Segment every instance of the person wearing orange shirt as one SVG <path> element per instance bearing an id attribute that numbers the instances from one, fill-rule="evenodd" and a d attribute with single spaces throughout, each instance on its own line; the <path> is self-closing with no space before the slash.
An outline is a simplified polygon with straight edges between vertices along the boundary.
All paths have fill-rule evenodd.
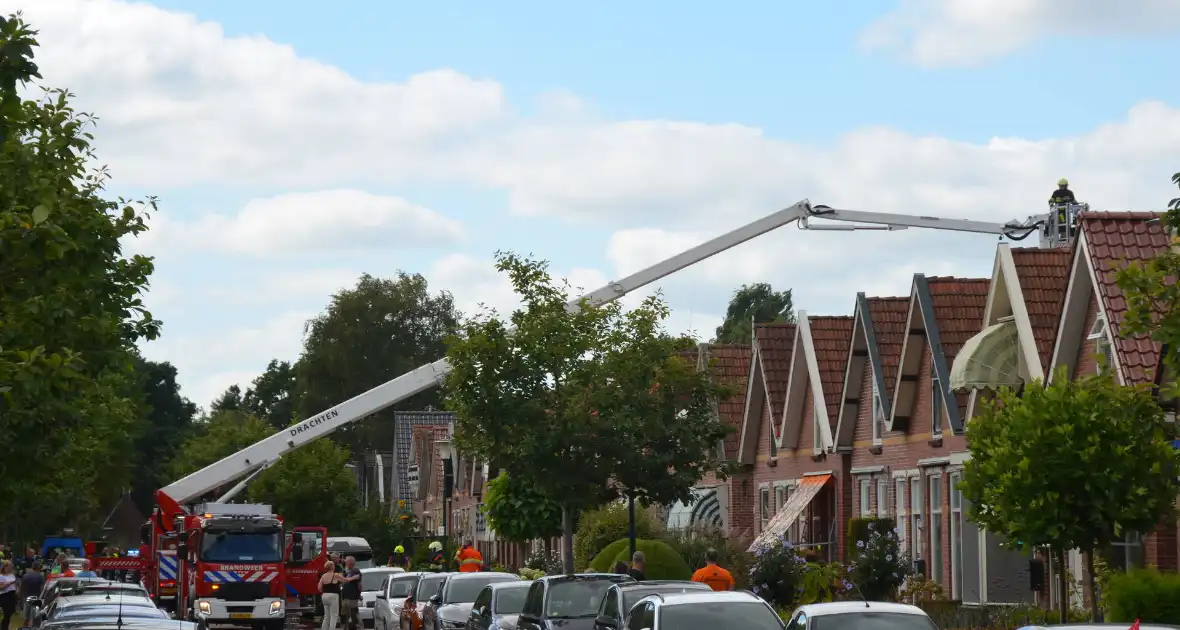
<path id="1" fill-rule="evenodd" d="M 692 581 L 703 583 L 711 587 L 713 591 L 729 591 L 734 589 L 734 580 L 730 572 L 717 564 L 718 554 L 715 549 L 708 549 L 705 554 L 706 566 L 699 569 L 692 575 Z"/>
<path id="2" fill-rule="evenodd" d="M 470 542 L 466 542 L 458 553 L 456 558 L 460 567 L 457 569 L 461 572 L 479 572 L 483 563 L 482 555 Z"/>

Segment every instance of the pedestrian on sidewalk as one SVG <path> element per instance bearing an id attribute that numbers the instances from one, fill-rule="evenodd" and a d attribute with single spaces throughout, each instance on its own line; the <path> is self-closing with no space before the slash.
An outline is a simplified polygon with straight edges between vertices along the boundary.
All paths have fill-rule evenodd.
<path id="1" fill-rule="evenodd" d="M 692 581 L 703 583 L 711 587 L 713 591 L 729 591 L 734 589 L 734 580 L 730 572 L 718 565 L 718 552 L 710 547 L 705 554 L 706 565 L 692 574 Z"/>
<path id="2" fill-rule="evenodd" d="M 17 599 L 17 581 L 14 566 L 11 560 L 4 560 L 0 566 L 0 616 L 0 630 L 9 630 L 10 623 L 16 609 Z"/>

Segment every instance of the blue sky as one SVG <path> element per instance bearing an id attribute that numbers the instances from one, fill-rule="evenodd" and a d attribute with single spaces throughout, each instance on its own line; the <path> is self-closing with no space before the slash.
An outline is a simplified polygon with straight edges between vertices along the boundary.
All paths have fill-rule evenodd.
<path id="1" fill-rule="evenodd" d="M 144 347 L 147 356 L 177 364 L 186 393 L 202 405 L 232 382 L 246 384 L 272 358 L 295 359 L 301 323 L 360 272 L 420 271 L 470 309 L 475 302 L 512 303 L 488 269 L 497 248 L 536 253 L 587 286 L 624 273 L 804 197 L 837 207 L 1006 220 L 1040 212 L 1055 179 L 1069 175 L 1080 196 L 1103 208 L 1155 208 L 1169 197 L 1168 176 L 1180 166 L 1180 90 L 1166 61 L 1180 40 L 1180 11 L 1147 0 L 1063 5 L 1063 0 L 1010 0 L 1002 11 L 972 12 L 969 0 L 921 0 L 830 3 L 601 2 L 581 7 L 536 2 L 426 3 L 158 0 L 150 6 L 109 0 L 0 0 L 0 10 L 23 9 L 42 35 L 45 82 L 74 89 L 80 107 L 99 113 L 99 156 L 113 168 L 113 193 L 160 195 L 163 206 L 151 237 L 135 247 L 159 260 L 149 304 L 165 323 L 164 339 Z M 670 327 L 709 333 L 737 284 L 764 280 L 795 289 L 798 307 L 825 314 L 850 313 L 855 292 L 905 295 L 913 272 L 983 276 L 990 272 L 995 237 L 939 234 L 803 234 L 793 230 L 765 238 L 661 284 L 675 313 Z"/>

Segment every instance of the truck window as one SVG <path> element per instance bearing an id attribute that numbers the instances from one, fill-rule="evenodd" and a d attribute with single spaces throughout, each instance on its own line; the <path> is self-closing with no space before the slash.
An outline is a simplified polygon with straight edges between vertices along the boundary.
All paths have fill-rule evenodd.
<path id="1" fill-rule="evenodd" d="M 273 563 L 282 561 L 282 553 L 280 549 L 281 532 L 206 532 L 202 539 L 200 559 L 207 562 L 234 563 Z"/>

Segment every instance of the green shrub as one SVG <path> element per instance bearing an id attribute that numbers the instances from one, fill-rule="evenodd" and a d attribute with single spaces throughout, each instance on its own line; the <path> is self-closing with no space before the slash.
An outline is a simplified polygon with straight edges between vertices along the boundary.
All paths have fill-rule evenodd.
<path id="1" fill-rule="evenodd" d="M 1180 575 L 1173 573 L 1162 573 L 1154 568 L 1133 570 L 1123 574 L 1114 574 L 1109 579 L 1108 590 L 1104 598 L 1107 605 L 1107 622 L 1132 622 L 1138 619 L 1143 623 L 1164 624 L 1180 624 Z"/>
<path id="2" fill-rule="evenodd" d="M 868 541 L 871 530 L 882 531 L 890 531 L 896 528 L 893 519 L 869 517 L 867 518 L 855 518 L 849 519 L 847 528 L 845 561 L 850 561 L 856 557 L 851 552 L 856 546 L 857 541 Z M 870 530 L 869 524 L 874 525 Z"/>
<path id="3" fill-rule="evenodd" d="M 685 560 L 693 571 L 705 567 L 705 552 L 711 548 L 718 552 L 718 564 L 730 571 L 734 578 L 736 588 L 742 590 L 747 589 L 749 585 L 749 572 L 753 558 L 751 554 L 747 553 L 748 541 L 729 538 L 723 530 L 713 527 L 703 527 L 684 531 L 670 532 L 665 539 Z"/>
<path id="4" fill-rule="evenodd" d="M 596 509 L 583 512 L 579 519 L 574 542 L 575 567 L 587 567 L 592 559 L 609 544 L 621 538 L 627 538 L 629 534 L 628 510 L 626 503 L 614 502 Z M 647 512 L 636 505 L 636 536 L 641 539 L 654 539 L 660 537 L 664 528 Z"/>
<path id="5" fill-rule="evenodd" d="M 611 543 L 604 548 L 595 556 L 588 566 L 597 572 L 613 572 L 616 557 L 623 553 L 630 552 L 629 538 L 622 538 Z"/>
<path id="6" fill-rule="evenodd" d="M 692 572 L 686 562 L 675 550 L 671 545 L 659 540 L 637 540 L 637 550 L 645 554 L 645 573 L 648 580 L 687 580 L 691 578 Z M 612 565 L 620 561 L 628 562 L 630 558 L 629 549 L 624 547 L 613 560 Z"/>

